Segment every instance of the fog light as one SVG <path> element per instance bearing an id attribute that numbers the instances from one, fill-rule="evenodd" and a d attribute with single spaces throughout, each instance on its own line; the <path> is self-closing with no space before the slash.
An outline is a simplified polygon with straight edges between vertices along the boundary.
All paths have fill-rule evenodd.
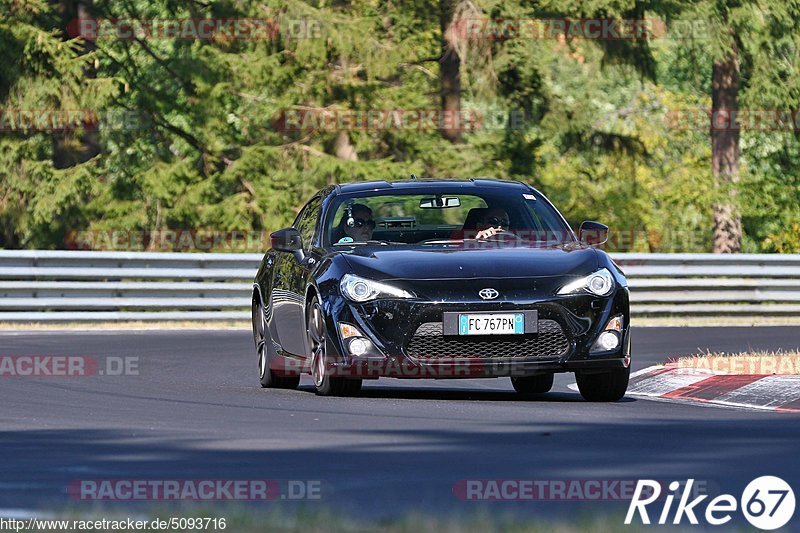
<path id="1" fill-rule="evenodd" d="M 619 344 L 619 338 L 617 334 L 611 331 L 604 331 L 599 337 L 597 341 L 598 347 L 605 351 L 609 351 L 613 350 L 617 348 Z"/>
<path id="2" fill-rule="evenodd" d="M 369 345 L 368 341 L 364 339 L 360 338 L 356 338 L 351 340 L 349 344 L 349 350 L 352 355 L 359 356 L 364 355 L 368 351 Z"/>

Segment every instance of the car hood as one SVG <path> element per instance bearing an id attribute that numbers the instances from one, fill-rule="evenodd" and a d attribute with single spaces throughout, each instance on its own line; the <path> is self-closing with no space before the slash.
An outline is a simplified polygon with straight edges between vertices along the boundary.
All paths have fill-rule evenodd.
<path id="1" fill-rule="evenodd" d="M 495 248 L 489 249 L 391 248 L 362 247 L 343 253 L 352 273 L 378 280 L 426 280 L 449 279 L 504 278 L 518 278 L 555 276 L 584 275 L 597 269 L 599 264 L 595 250 L 591 248 Z"/>

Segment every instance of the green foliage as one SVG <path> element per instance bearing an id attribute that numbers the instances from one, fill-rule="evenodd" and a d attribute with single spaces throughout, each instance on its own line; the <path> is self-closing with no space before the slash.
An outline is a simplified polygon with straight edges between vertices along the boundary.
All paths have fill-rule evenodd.
<path id="1" fill-rule="evenodd" d="M 439 109 L 440 1 L 414 0 L 328 2 L 285 0 L 200 3 L 169 0 L 95 0 L 91 8 L 94 17 L 133 19 L 271 19 L 280 30 L 268 39 L 99 39 L 92 43 L 70 35 L 67 22 L 78 17 L 72 4 L 33 0 L 0 0 L 0 97 L 6 118 L 12 110 L 90 111 L 103 119 L 97 132 L 91 127 L 57 131 L 29 128 L 0 131 L 0 248 L 62 248 L 72 230 L 98 229 L 160 230 L 164 229 L 273 230 L 289 224 L 311 193 L 331 183 L 375 179 L 403 179 L 413 172 L 422 177 L 492 177 L 522 180 L 542 189 L 574 224 L 595 218 L 612 226 L 612 247 L 642 251 L 710 251 L 712 203 L 731 192 L 715 187 L 711 175 L 711 153 L 708 132 L 676 129 L 667 120 L 672 110 L 709 108 L 711 62 L 735 42 L 742 49 L 742 106 L 754 109 L 799 109 L 798 7 L 794 1 L 693 2 L 678 0 L 663 3 L 620 0 L 509 2 L 486 1 L 458 2 L 457 12 L 466 17 L 540 17 L 663 18 L 671 22 L 706 20 L 709 35 L 641 41 L 594 41 L 574 39 L 455 40 L 452 44 L 462 57 L 462 107 L 494 118 L 477 130 L 465 132 L 463 144 L 451 144 L 436 129 L 281 130 L 281 115 L 290 112 Z M 753 131 L 742 135 L 742 178 L 735 196 L 744 217 L 746 251 L 800 252 L 800 144 L 796 132 Z M 127 117 L 122 125 L 105 119 L 109 116 Z"/>

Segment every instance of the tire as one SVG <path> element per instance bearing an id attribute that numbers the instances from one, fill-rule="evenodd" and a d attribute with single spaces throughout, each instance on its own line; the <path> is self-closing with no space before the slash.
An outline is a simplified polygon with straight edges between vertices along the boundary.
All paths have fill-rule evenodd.
<path id="1" fill-rule="evenodd" d="M 306 327 L 311 363 L 311 372 L 317 394 L 321 396 L 348 396 L 355 395 L 361 390 L 362 379 L 352 379 L 331 376 L 329 368 L 331 362 L 328 353 L 327 335 L 323 311 L 317 297 L 315 296 L 309 301 L 306 311 Z"/>
<path id="2" fill-rule="evenodd" d="M 300 376 L 282 376 L 278 375 L 270 368 L 275 356 L 272 342 L 266 327 L 266 321 L 262 305 L 260 299 L 254 298 L 252 309 L 252 322 L 254 339 L 258 360 L 259 380 L 262 388 L 273 388 L 296 389 L 300 381 Z"/>
<path id="3" fill-rule="evenodd" d="M 514 388 L 518 393 L 525 394 L 543 394 L 549 392 L 553 386 L 554 378 L 554 373 L 547 373 L 538 375 L 523 377 L 512 377 L 511 381 Z"/>
<path id="4" fill-rule="evenodd" d="M 576 379 L 579 390 L 585 400 L 593 402 L 615 402 L 623 398 L 627 390 L 630 374 L 630 367 L 622 369 L 616 369 L 611 371 L 600 373 L 584 373 L 576 372 Z"/>

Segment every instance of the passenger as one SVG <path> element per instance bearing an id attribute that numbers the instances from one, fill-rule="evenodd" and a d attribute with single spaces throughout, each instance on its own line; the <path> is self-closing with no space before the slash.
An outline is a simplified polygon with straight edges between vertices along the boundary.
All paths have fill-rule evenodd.
<path id="1" fill-rule="evenodd" d="M 477 231 L 476 239 L 485 239 L 501 233 L 509 233 L 510 221 L 507 212 L 501 208 L 491 208 L 486 211 L 478 221 L 475 228 Z"/>

